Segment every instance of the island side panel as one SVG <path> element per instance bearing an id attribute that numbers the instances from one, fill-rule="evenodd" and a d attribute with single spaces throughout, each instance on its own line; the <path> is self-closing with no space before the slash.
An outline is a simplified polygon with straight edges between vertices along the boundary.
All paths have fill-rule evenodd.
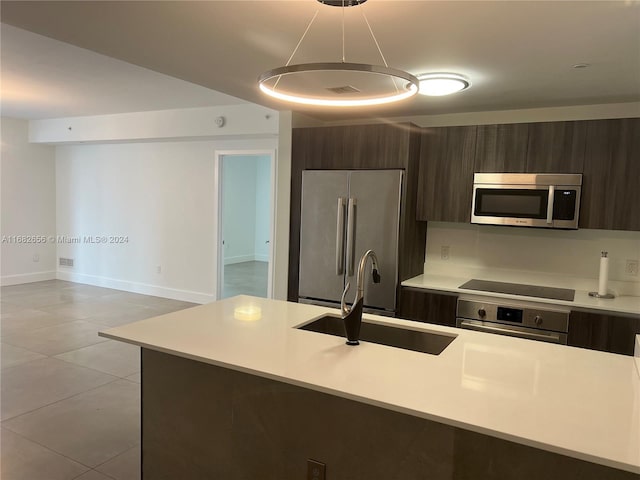
<path id="1" fill-rule="evenodd" d="M 368 479 L 403 480 L 409 479 L 450 480 L 476 479 L 525 480 L 531 479 L 594 480 L 638 480 L 636 475 L 463 430 L 385 409 L 295 386 L 143 348 L 142 397 L 142 464 L 143 480 L 175 479 L 179 478 L 293 480 L 306 479 L 307 459 L 314 459 L 327 464 L 327 480 L 350 479 Z"/>

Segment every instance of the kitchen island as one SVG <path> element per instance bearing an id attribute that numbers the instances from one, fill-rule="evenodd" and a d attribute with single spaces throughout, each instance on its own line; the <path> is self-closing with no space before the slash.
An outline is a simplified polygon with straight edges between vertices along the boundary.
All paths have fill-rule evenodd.
<path id="1" fill-rule="evenodd" d="M 364 342 L 355 347 L 346 346 L 342 338 L 295 328 L 327 313 L 338 313 L 328 308 L 241 296 L 102 331 L 102 336 L 142 346 L 142 478 L 306 479 L 307 458 L 327 463 L 327 479 L 527 479 L 532 478 L 585 479 L 637 479 L 640 475 L 640 378 L 631 357 L 400 320 L 364 315 L 366 321 L 455 336 L 453 342 L 438 356 Z"/>

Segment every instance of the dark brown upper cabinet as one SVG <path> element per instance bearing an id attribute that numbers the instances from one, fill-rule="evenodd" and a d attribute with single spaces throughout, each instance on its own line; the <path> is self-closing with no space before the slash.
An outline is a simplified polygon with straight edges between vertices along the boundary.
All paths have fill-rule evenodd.
<path id="1" fill-rule="evenodd" d="M 475 153 L 474 171 L 490 173 L 522 173 L 526 171 L 529 124 L 500 124 L 498 125 L 484 125 L 478 126 Z"/>
<path id="2" fill-rule="evenodd" d="M 411 124 L 398 124 L 391 126 L 387 124 L 373 124 L 371 125 L 358 125 L 346 127 L 342 127 L 346 134 L 344 140 L 344 154 L 343 165 L 348 164 L 348 168 L 363 169 L 406 168 L 409 155 L 409 150 L 412 146 L 410 140 L 412 135 L 419 139 L 419 129 Z"/>
<path id="3" fill-rule="evenodd" d="M 528 125 L 528 134 L 526 164 L 525 171 L 529 173 L 583 173 L 587 124 L 584 120 L 579 122 L 569 121 L 567 122 L 550 122 L 532 123 Z"/>
<path id="4" fill-rule="evenodd" d="M 630 118 L 628 119 L 598 120 L 584 122 L 587 126 L 582 195 L 579 228 L 640 231 L 640 189 L 637 184 L 640 177 L 640 118 Z"/>
<path id="5" fill-rule="evenodd" d="M 476 126 L 424 128 L 421 139 L 417 219 L 427 221 L 470 222 L 470 214 L 474 167 L 474 159 L 476 139 Z"/>
<path id="6" fill-rule="evenodd" d="M 292 138 L 292 158 L 296 159 L 296 163 L 302 165 L 308 169 L 339 168 L 343 165 L 344 153 L 344 144 L 346 132 L 344 127 L 325 127 L 321 128 L 299 128 L 294 130 L 295 133 Z"/>

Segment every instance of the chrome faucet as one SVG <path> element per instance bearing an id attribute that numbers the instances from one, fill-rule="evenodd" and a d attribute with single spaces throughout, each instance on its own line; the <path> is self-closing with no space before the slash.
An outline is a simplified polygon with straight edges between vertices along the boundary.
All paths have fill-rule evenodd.
<path id="1" fill-rule="evenodd" d="M 362 320 L 362 315 L 364 291 L 364 272 L 366 267 L 367 259 L 370 258 L 372 265 L 372 274 L 374 283 L 380 283 L 380 276 L 378 270 L 377 256 L 373 250 L 367 250 L 362 256 L 360 260 L 357 275 L 357 289 L 355 298 L 351 307 L 347 306 L 345 299 L 350 286 L 348 281 L 346 285 L 341 298 L 341 315 L 344 323 L 347 339 L 347 345 L 359 345 L 359 336 Z"/>

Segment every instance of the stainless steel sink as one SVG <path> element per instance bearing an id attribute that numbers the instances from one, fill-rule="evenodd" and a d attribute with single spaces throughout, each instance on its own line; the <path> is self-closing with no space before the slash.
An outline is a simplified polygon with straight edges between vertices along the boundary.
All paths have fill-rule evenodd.
<path id="1" fill-rule="evenodd" d="M 435 355 L 439 355 L 457 336 L 451 335 L 412 330 L 400 327 L 382 325 L 363 321 L 360 332 L 359 340 L 410 350 Z M 339 316 L 327 315 L 318 318 L 307 324 L 297 327 L 299 329 L 332 335 L 341 337 L 345 337 L 343 321 Z"/>

